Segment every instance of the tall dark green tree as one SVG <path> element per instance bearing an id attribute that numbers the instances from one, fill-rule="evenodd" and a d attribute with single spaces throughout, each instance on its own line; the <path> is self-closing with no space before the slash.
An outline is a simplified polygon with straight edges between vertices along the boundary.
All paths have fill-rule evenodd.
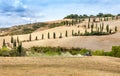
<path id="1" fill-rule="evenodd" d="M 11 38 L 11 43 L 13 43 L 14 39 L 12 35 Z"/>
<path id="2" fill-rule="evenodd" d="M 109 32 L 109 25 L 106 26 L 106 31 Z"/>
<path id="3" fill-rule="evenodd" d="M 88 30 L 90 27 L 90 23 L 88 23 Z"/>
<path id="4" fill-rule="evenodd" d="M 103 32 L 104 28 L 104 23 L 102 23 L 101 31 Z"/>
<path id="5" fill-rule="evenodd" d="M 80 30 L 78 30 L 78 36 L 80 36 Z"/>
<path id="6" fill-rule="evenodd" d="M 96 28 L 95 26 L 96 30 L 98 26 L 97 27 L 97 23 L 96 24 Z"/>
<path id="7" fill-rule="evenodd" d="M 74 36 L 74 30 L 72 30 L 72 36 Z"/>
<path id="8" fill-rule="evenodd" d="M 119 31 L 117 30 L 117 26 L 115 26 L 115 32 Z"/>
<path id="9" fill-rule="evenodd" d="M 3 45 L 1 46 L 6 47 L 6 43 L 4 38 L 3 41 Z"/>
<path id="10" fill-rule="evenodd" d="M 65 37 L 68 37 L 68 33 L 66 29 Z"/>
<path id="11" fill-rule="evenodd" d="M 61 32 L 59 38 L 62 38 L 62 34 Z"/>
<path id="12" fill-rule="evenodd" d="M 23 51 L 22 53 L 23 49 L 22 48 L 22 42 L 21 42 L 18 44 L 17 51 L 20 57 L 21 56 L 22 56 Z"/>
<path id="13" fill-rule="evenodd" d="M 48 31 L 48 39 L 50 39 L 50 33 Z"/>
<path id="14" fill-rule="evenodd" d="M 56 35 L 54 31 L 53 33 L 53 39 L 57 38 L 56 37 Z"/>
<path id="15" fill-rule="evenodd" d="M 94 24 L 95 23 L 92 23 L 91 28 L 91 34 L 93 32 Z"/>
<path id="16" fill-rule="evenodd" d="M 44 34 L 42 34 L 42 41 L 44 38 Z"/>
<path id="17" fill-rule="evenodd" d="M 13 42 L 13 47 L 16 48 L 17 44 L 15 38 Z"/>
<path id="18" fill-rule="evenodd" d="M 91 18 L 89 16 L 88 22 L 90 22 Z"/>
<path id="19" fill-rule="evenodd" d="M 96 20 L 96 18 L 94 18 L 93 21 L 94 23 Z"/>
<path id="20" fill-rule="evenodd" d="M 38 40 L 38 37 L 36 36 L 35 40 Z"/>
<path id="21" fill-rule="evenodd" d="M 110 29 L 109 31 L 110 35 L 112 33 L 112 29 Z"/>
<path id="22" fill-rule="evenodd" d="M 19 37 L 17 35 L 17 43 L 19 43 Z"/>
<path id="23" fill-rule="evenodd" d="M 29 36 L 29 41 L 33 40 L 32 39 L 31 33 Z"/>

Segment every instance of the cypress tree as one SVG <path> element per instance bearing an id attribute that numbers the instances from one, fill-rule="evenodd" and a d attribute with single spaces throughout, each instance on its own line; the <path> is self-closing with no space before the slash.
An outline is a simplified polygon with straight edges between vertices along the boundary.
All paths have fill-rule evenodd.
<path id="1" fill-rule="evenodd" d="M 117 32 L 117 26 L 115 26 L 115 32 Z"/>
<path id="2" fill-rule="evenodd" d="M 19 43 L 19 37 L 17 35 L 17 43 Z"/>
<path id="3" fill-rule="evenodd" d="M 65 37 L 68 37 L 68 33 L 66 29 Z"/>
<path id="4" fill-rule="evenodd" d="M 74 36 L 74 30 L 72 30 L 72 36 Z"/>
<path id="5" fill-rule="evenodd" d="M 106 21 L 106 17 L 104 17 L 104 21 Z"/>
<path id="6" fill-rule="evenodd" d="M 80 36 L 80 30 L 78 30 L 78 36 Z"/>
<path id="7" fill-rule="evenodd" d="M 74 25 L 74 21 L 72 19 L 72 27 Z"/>
<path id="8" fill-rule="evenodd" d="M 61 32 L 59 38 L 62 38 L 62 34 Z"/>
<path id="9" fill-rule="evenodd" d="M 44 38 L 44 34 L 42 34 L 42 41 Z"/>
<path id="10" fill-rule="evenodd" d="M 19 56 L 22 56 L 22 42 L 20 42 L 17 48 L 17 53 L 18 51 Z"/>
<path id="11" fill-rule="evenodd" d="M 53 39 L 57 38 L 56 37 L 55 31 L 53 34 Z"/>
<path id="12" fill-rule="evenodd" d="M 93 32 L 94 24 L 95 23 L 92 23 L 91 28 L 91 34 Z"/>
<path id="13" fill-rule="evenodd" d="M 48 31 L 48 39 L 50 39 L 50 33 Z"/>
<path id="14" fill-rule="evenodd" d="M 1 46 L 6 47 L 6 43 L 4 38 L 3 41 L 3 45 Z"/>
<path id="15" fill-rule="evenodd" d="M 97 29 L 98 33 L 99 31 L 99 26 Z"/>
<path id="16" fill-rule="evenodd" d="M 94 18 L 93 21 L 94 23 L 96 20 L 96 18 Z"/>
<path id="17" fill-rule="evenodd" d="M 67 27 L 69 23 L 68 22 L 67 20 L 66 23 Z"/>
<path id="18" fill-rule="evenodd" d="M 87 35 L 88 31 L 87 33 L 87 29 L 85 29 L 85 31 L 84 35 Z"/>
<path id="19" fill-rule="evenodd" d="M 29 41 L 33 40 L 31 38 L 31 33 L 29 36 Z"/>
<path id="20" fill-rule="evenodd" d="M 109 31 L 110 35 L 112 33 L 112 29 L 110 29 Z"/>
<path id="21" fill-rule="evenodd" d="M 101 31 L 103 32 L 104 28 L 104 23 L 102 23 Z"/>
<path id="22" fill-rule="evenodd" d="M 88 30 L 90 27 L 90 23 L 88 23 Z"/>
<path id="23" fill-rule="evenodd" d="M 96 30 L 98 26 L 97 27 L 97 23 L 96 24 L 96 28 L 95 26 Z"/>
<path id="24" fill-rule="evenodd" d="M 36 36 L 35 40 L 38 40 L 38 37 Z"/>
<path id="25" fill-rule="evenodd" d="M 101 22 L 103 20 L 101 17 Z"/>
<path id="26" fill-rule="evenodd" d="M 17 44 L 15 39 L 13 42 L 13 47 L 16 48 Z"/>
<path id="27" fill-rule="evenodd" d="M 109 32 L 109 25 L 106 26 L 106 31 Z"/>
<path id="28" fill-rule="evenodd" d="M 11 43 L 13 43 L 14 39 L 12 35 L 11 38 Z"/>
<path id="29" fill-rule="evenodd" d="M 88 21 L 89 23 L 90 21 L 90 16 Z"/>

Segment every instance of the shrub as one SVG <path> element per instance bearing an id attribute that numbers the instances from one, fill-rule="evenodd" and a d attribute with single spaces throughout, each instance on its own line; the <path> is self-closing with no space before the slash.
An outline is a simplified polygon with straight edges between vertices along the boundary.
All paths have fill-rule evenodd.
<path id="1" fill-rule="evenodd" d="M 3 46 L 1 50 L 0 48 L 0 56 L 10 56 L 10 51 L 7 47 L 4 46 L 4 48 Z"/>
<path id="2" fill-rule="evenodd" d="M 120 57 L 120 46 L 113 46 L 112 48 L 111 55 L 115 57 Z"/>

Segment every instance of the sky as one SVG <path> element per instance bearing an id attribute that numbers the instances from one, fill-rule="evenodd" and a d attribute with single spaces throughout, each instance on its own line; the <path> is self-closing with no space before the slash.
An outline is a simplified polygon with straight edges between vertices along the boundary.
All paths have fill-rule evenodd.
<path id="1" fill-rule="evenodd" d="M 37 22 L 42 22 L 56 20 L 62 19 L 66 16 L 70 14 L 84 14 L 91 15 L 91 14 L 95 15 L 99 13 L 106 13 L 119 14 L 120 12 L 120 0 L 0 0 L 0 27 L 9 27 L 11 26 L 25 24 Z"/>

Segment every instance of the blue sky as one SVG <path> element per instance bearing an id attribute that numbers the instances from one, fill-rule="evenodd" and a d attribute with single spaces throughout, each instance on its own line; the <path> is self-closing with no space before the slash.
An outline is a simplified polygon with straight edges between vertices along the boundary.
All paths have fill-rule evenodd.
<path id="1" fill-rule="evenodd" d="M 14 25 L 25 24 L 32 22 L 38 22 L 49 21 L 53 20 L 60 19 L 64 18 L 66 15 L 73 14 L 87 14 L 89 15 L 94 14 L 94 15 L 101 12 L 104 13 L 109 13 L 116 14 L 120 13 L 120 0 L 0 0 L 0 27 L 9 27 Z"/>

